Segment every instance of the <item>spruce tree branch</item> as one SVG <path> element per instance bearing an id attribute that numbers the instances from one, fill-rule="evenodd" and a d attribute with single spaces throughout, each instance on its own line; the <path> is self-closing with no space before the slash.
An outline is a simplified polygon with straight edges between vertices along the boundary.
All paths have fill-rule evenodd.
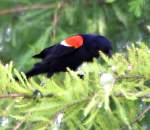
<path id="1" fill-rule="evenodd" d="M 22 122 L 17 122 L 16 126 L 12 129 L 14 130 L 19 130 L 21 126 L 24 122 L 25 121 L 20 121 Z"/>
<path id="2" fill-rule="evenodd" d="M 19 13 L 30 10 L 44 9 L 55 8 L 57 7 L 57 4 L 53 3 L 54 4 L 50 3 L 46 3 L 48 4 L 35 4 L 28 6 L 24 6 L 20 5 L 12 8 L 1 9 L 0 12 L 0 16 L 14 13 Z"/>
<path id="3" fill-rule="evenodd" d="M 145 110 L 138 114 L 138 116 L 129 124 L 132 125 L 133 125 L 139 121 L 144 117 L 146 113 L 150 111 L 150 104 Z M 129 126 L 126 125 L 124 126 L 119 130 L 126 130 L 124 129 Z"/>
<path id="4" fill-rule="evenodd" d="M 33 94 L 34 95 L 29 95 L 17 93 L 12 93 L 10 94 L 0 95 L 0 99 L 14 98 L 19 98 L 19 97 L 32 99 L 37 96 Z M 42 97 L 49 98 L 53 97 L 55 95 L 51 94 L 48 94 L 43 96 L 42 94 Z"/>
<path id="5" fill-rule="evenodd" d="M 31 115 L 31 112 L 29 112 L 24 116 L 27 117 L 23 119 L 22 121 L 18 122 L 17 123 L 13 129 L 14 130 L 20 130 L 21 125 L 22 126 L 26 119 L 27 118 L 28 118 L 29 115 Z"/>
<path id="6" fill-rule="evenodd" d="M 131 95 L 133 95 L 138 98 L 143 98 L 141 99 L 146 98 L 150 98 L 150 92 L 147 93 L 141 96 L 140 97 L 137 93 L 139 92 L 134 92 L 136 93 L 130 93 L 129 95 L 133 96 Z M 123 93 L 117 93 L 119 94 L 115 94 L 114 96 L 119 97 L 125 97 Z"/>
<path id="7" fill-rule="evenodd" d="M 8 94 L 0 95 L 0 99 L 15 98 L 20 98 L 18 97 L 26 98 L 30 98 L 28 99 L 32 98 L 33 100 L 34 96 L 36 99 L 36 95 L 32 94 L 34 95 L 30 95 L 18 93 L 12 93 Z M 135 95 L 135 93 L 131 93 L 129 94 L 134 95 L 136 96 L 134 97 L 141 98 L 150 98 L 150 93 L 147 93 L 141 96 L 137 95 L 136 97 L 137 92 L 138 93 L 137 91 Z M 41 98 L 50 98 L 55 96 L 55 95 L 51 93 L 46 95 L 41 95 Z M 116 94 L 113 96 L 120 97 L 125 97 L 124 94 L 120 93 Z"/>
<path id="8" fill-rule="evenodd" d="M 116 79 L 116 80 L 127 79 L 141 79 L 146 78 L 142 75 L 129 75 L 125 74 L 127 75 L 118 76 Z"/>
<path id="9" fill-rule="evenodd" d="M 48 123 L 44 130 L 48 130 L 49 127 L 51 123 L 51 120 L 54 121 L 59 113 L 64 113 L 65 112 L 72 107 L 81 103 L 83 103 L 88 101 L 92 98 L 88 96 L 88 97 L 85 98 L 80 100 L 77 100 L 73 102 L 67 104 L 61 109 L 52 116 L 50 120 L 50 123 Z"/>
<path id="10" fill-rule="evenodd" d="M 138 121 L 142 118 L 143 118 L 146 113 L 150 111 L 150 104 L 146 109 L 137 116 L 131 124 L 132 125 Z"/>
<path id="11" fill-rule="evenodd" d="M 10 93 L 12 94 L 0 95 L 0 99 L 11 98 L 24 97 L 28 97 L 23 94 L 17 93 Z"/>
<path id="12" fill-rule="evenodd" d="M 62 2 L 58 3 L 58 4 L 53 17 L 53 25 L 52 36 L 55 37 L 56 35 L 56 29 L 59 22 L 59 14 L 58 14 L 60 10 L 63 6 L 63 4 L 65 3 Z"/>

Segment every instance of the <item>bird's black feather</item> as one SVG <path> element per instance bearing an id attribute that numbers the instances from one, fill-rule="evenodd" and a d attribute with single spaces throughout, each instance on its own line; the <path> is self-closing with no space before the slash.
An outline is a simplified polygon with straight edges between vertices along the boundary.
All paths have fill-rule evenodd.
<path id="1" fill-rule="evenodd" d="M 106 38 L 102 36 L 98 35 L 86 34 L 81 34 L 82 38 L 83 36 L 84 41 L 83 45 L 78 48 L 70 47 L 59 44 L 54 45 L 45 49 L 41 52 L 39 54 L 32 56 L 35 58 L 41 58 L 41 62 L 37 63 L 31 70 L 26 73 L 26 76 L 29 77 L 43 73 L 47 73 L 47 76 L 50 77 L 55 73 L 59 72 L 66 71 L 67 66 L 68 67 L 73 70 L 76 70 L 83 62 L 88 61 L 92 61 L 93 58 L 99 56 L 99 51 L 101 51 L 105 53 L 107 55 L 109 55 L 112 50 L 112 46 L 110 41 Z"/>
<path id="2" fill-rule="evenodd" d="M 38 54 L 37 54 L 31 57 L 36 58 L 41 58 L 42 59 L 46 57 L 47 55 L 47 54 L 51 53 L 52 48 L 56 46 L 55 44 L 54 46 L 53 46 L 46 48 Z"/>

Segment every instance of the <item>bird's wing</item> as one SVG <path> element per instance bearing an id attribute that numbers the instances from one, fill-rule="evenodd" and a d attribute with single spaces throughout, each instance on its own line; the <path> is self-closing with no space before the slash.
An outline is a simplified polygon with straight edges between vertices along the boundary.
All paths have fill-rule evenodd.
<path id="1" fill-rule="evenodd" d="M 51 57 L 52 58 L 58 58 L 69 54 L 70 53 L 74 52 L 76 49 L 72 47 L 67 47 L 59 44 L 54 46 L 53 46 L 45 49 L 38 54 L 34 55 L 33 58 L 38 58 L 45 59 L 46 57 L 46 59 Z"/>
<path id="2" fill-rule="evenodd" d="M 67 55 L 71 55 L 71 53 L 72 53 L 77 50 L 78 49 L 76 49 L 72 47 L 66 47 L 62 45 L 58 45 L 54 47 L 49 54 L 48 53 L 44 59 L 44 61 L 48 60 L 49 61 L 53 59 L 62 58 L 60 57 L 65 57 Z"/>
<path id="3" fill-rule="evenodd" d="M 53 48 L 57 45 L 52 46 L 47 48 L 46 48 L 38 54 L 37 54 L 31 57 L 36 58 L 42 58 L 42 59 L 46 57 L 47 55 L 51 53 L 52 49 Z"/>
<path id="4" fill-rule="evenodd" d="M 46 59 L 44 58 L 48 59 L 59 58 L 63 56 L 71 54 L 73 52 L 79 48 L 83 45 L 83 40 L 82 36 L 78 35 L 74 35 L 76 36 L 72 36 L 67 38 L 58 44 L 55 45 L 45 49 L 40 53 L 36 55 L 32 56 L 35 58 L 39 58 Z"/>

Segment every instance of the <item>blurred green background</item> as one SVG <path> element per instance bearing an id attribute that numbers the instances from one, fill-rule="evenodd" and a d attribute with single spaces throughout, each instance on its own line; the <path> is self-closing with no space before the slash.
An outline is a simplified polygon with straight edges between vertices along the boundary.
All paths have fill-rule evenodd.
<path id="1" fill-rule="evenodd" d="M 66 37 L 70 35 L 81 33 L 95 33 L 103 35 L 109 38 L 113 43 L 114 51 L 123 51 L 126 46 L 130 46 L 132 42 L 138 45 L 142 41 L 148 44 L 150 43 L 150 7 L 149 0 L 0 0 L 0 58 L 3 63 L 8 63 L 9 61 L 13 61 L 15 66 L 20 70 L 25 71 L 36 61 L 30 57 L 46 47 L 51 45 L 57 43 Z"/>

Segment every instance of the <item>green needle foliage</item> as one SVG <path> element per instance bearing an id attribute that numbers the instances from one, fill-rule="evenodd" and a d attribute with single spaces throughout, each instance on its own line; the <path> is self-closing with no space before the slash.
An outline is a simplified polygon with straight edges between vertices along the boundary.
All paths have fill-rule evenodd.
<path id="1" fill-rule="evenodd" d="M 149 0 L 0 0 L 0 87 L 0 129 L 17 130 L 104 130 L 149 130 L 150 126 L 149 122 L 150 120 L 150 59 L 150 16 L 149 18 L 150 7 Z M 115 54 L 111 60 L 102 54 L 100 59 L 88 64 L 82 68 L 85 74 L 84 80 L 79 78 L 76 73 L 68 69 L 68 72 L 56 74 L 50 80 L 43 76 L 39 76 L 27 80 L 24 74 L 35 62 L 31 57 L 50 45 L 57 43 L 66 37 L 77 33 L 96 33 L 107 37 L 112 41 Z M 18 77 L 19 81 L 17 83 L 13 77 Z"/>
<path id="2" fill-rule="evenodd" d="M 88 64 L 82 68 L 85 74 L 84 79 L 80 79 L 75 72 L 68 69 L 68 72 L 54 75 L 51 79 L 48 79 L 44 76 L 38 76 L 38 79 L 32 78 L 27 80 L 23 73 L 20 73 L 14 68 L 12 63 L 5 65 L 0 64 L 0 100 L 1 107 L 0 111 L 1 119 L 5 117 L 8 121 L 6 125 L 0 127 L 8 129 L 13 129 L 19 127 L 18 129 L 23 129 L 40 130 L 57 128 L 60 130 L 108 130 L 112 129 L 115 130 L 131 129 L 141 130 L 145 127 L 149 128 L 150 126 L 148 122 L 147 122 L 150 117 L 148 111 L 150 111 L 149 105 L 150 99 L 150 90 L 149 86 L 150 78 L 150 51 L 149 49 L 143 42 L 140 48 L 133 47 L 127 48 L 127 52 L 123 54 L 119 53 L 114 54 L 112 60 L 102 54 L 101 55 L 101 59 Z M 113 86 L 109 94 L 109 109 L 105 109 L 105 92 L 104 90 L 105 84 Z M 115 81 L 107 83 L 107 78 L 102 80 L 106 80 L 104 86 L 101 84 L 100 80 L 101 74 L 106 73 L 113 74 L 112 75 Z M 19 78 L 18 82 L 14 81 L 14 76 Z M 148 109 L 149 110 L 143 114 L 144 109 Z"/>

